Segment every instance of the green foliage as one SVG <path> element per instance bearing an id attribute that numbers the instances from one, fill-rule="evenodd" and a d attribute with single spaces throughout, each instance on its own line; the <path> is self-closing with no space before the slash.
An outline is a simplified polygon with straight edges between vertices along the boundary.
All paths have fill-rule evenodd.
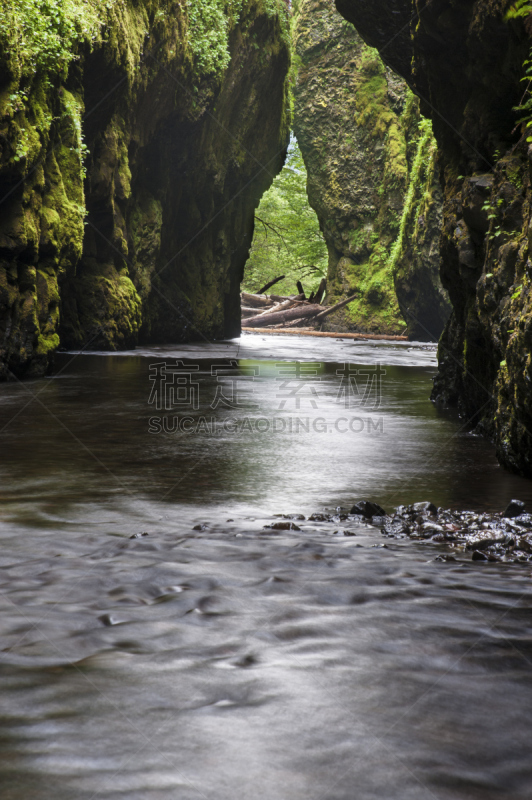
<path id="1" fill-rule="evenodd" d="M 516 18 L 529 16 L 532 12 L 532 3 L 528 0 L 517 0 L 508 11 L 504 17 L 505 21 Z"/>
<path id="2" fill-rule="evenodd" d="M 128 3 L 123 0 L 2 0 L 0 7 L 0 55 L 8 62 L 13 76 L 23 82 L 37 75 L 52 79 L 57 76 L 65 78 L 71 62 L 79 57 L 79 45 L 84 44 L 94 45 L 101 38 L 103 25 L 110 20 L 110 12 L 115 8 L 122 17 Z M 188 22 L 187 43 L 194 65 L 194 71 L 200 76 L 218 76 L 224 72 L 230 60 L 229 45 L 230 30 L 238 23 L 244 0 L 185 0 Z M 281 0 L 264 0 L 265 12 L 272 15 L 278 14 L 283 22 L 287 11 Z M 20 90 L 10 98 L 13 106 L 23 105 L 24 93 Z M 159 8 L 154 17 L 163 19 L 166 12 Z"/>
<path id="3" fill-rule="evenodd" d="M 189 26 L 187 36 L 187 43 L 193 57 L 195 72 L 201 76 L 221 76 L 230 62 L 229 41 L 230 32 L 238 22 L 243 6 L 243 0 L 187 0 L 186 4 Z M 289 24 L 285 0 L 262 0 L 263 11 L 270 17 L 279 17 L 282 26 L 281 31 L 288 38 Z"/>
<path id="4" fill-rule="evenodd" d="M 482 206 L 482 210 L 486 212 L 490 227 L 488 237 L 489 241 L 494 241 L 504 233 L 501 221 L 497 225 L 494 220 L 497 220 L 504 204 L 504 200 L 501 198 L 496 199 L 492 200 L 488 199 Z"/>
<path id="5" fill-rule="evenodd" d="M 242 0 L 187 0 L 187 7 L 189 26 L 187 36 L 187 43 L 193 55 L 196 72 L 201 75 L 218 75 L 224 72 L 230 62 L 229 43 L 229 34 L 231 27 L 237 23 L 242 7 Z"/>
<path id="6" fill-rule="evenodd" d="M 406 228 L 413 211 L 414 203 L 416 196 L 423 187 L 422 179 L 427 160 L 427 148 L 433 140 L 432 127 L 431 121 L 427 119 L 422 119 L 419 124 L 420 137 L 417 144 L 416 154 L 412 166 L 408 184 L 408 188 L 403 207 L 398 236 L 393 245 L 390 255 L 388 268 L 393 275 L 394 271 L 403 251 Z"/>
<path id="7" fill-rule="evenodd" d="M 521 80 L 527 84 L 521 103 L 513 109 L 523 114 L 518 121 L 518 124 L 524 124 L 527 135 L 527 142 L 532 142 L 532 101 L 532 94 L 531 90 L 532 82 L 532 48 L 531 46 L 528 58 L 523 62 L 523 66 L 525 73 Z M 508 11 L 504 17 L 505 21 L 518 18 L 530 18 L 532 15 L 532 2 L 529 0 L 517 0 Z"/>
<path id="8" fill-rule="evenodd" d="M 0 10 L 0 53 L 5 54 L 12 71 L 20 79 L 26 79 L 38 75 L 50 77 L 57 75 L 65 76 L 70 63 L 75 57 L 75 44 L 81 42 L 93 42 L 97 39 L 104 15 L 117 0 L 108 0 L 101 2 L 97 0 L 3 0 Z"/>
<path id="9" fill-rule="evenodd" d="M 317 289 L 319 282 L 327 273 L 327 249 L 315 214 L 308 202 L 306 187 L 307 174 L 297 141 L 293 138 L 290 144 L 285 166 L 282 172 L 276 177 L 272 186 L 262 199 L 256 215 L 255 232 L 249 260 L 246 265 L 243 287 L 248 291 L 255 291 L 272 279 L 282 274 L 286 275 L 285 280 L 275 286 L 275 292 L 294 294 L 296 280 L 302 280 L 307 293 Z"/>

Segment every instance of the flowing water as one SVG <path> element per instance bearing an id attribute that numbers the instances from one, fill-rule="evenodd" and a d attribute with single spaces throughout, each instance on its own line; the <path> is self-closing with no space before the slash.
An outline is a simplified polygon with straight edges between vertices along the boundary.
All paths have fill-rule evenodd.
<path id="1" fill-rule="evenodd" d="M 53 377 L 0 387 L 1 474 L 0 493 L 0 797 L 10 800 L 121 798 L 136 800 L 233 800 L 237 797 L 283 800 L 523 799 L 532 797 L 530 710 L 532 705 L 531 566 L 472 563 L 465 555 L 450 563 L 437 563 L 438 545 L 384 539 L 378 530 L 350 521 L 296 521 L 301 531 L 265 528 L 282 514 L 333 511 L 366 497 L 386 507 L 427 499 L 446 507 L 499 510 L 515 495 L 532 506 L 532 484 L 501 470 L 488 443 L 465 432 L 460 419 L 428 402 L 436 352 L 428 346 L 249 335 L 230 343 L 145 349 L 125 354 L 61 354 Z"/>

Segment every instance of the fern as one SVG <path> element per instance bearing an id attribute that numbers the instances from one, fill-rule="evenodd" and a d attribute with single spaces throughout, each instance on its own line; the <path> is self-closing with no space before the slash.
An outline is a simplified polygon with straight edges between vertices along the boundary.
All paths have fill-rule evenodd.
<path id="1" fill-rule="evenodd" d="M 532 12 L 532 3 L 528 0 L 517 0 L 513 5 L 508 11 L 504 17 L 505 21 L 512 19 L 518 18 L 525 17 L 529 16 Z"/>
<path id="2" fill-rule="evenodd" d="M 530 134 L 532 129 L 532 96 L 531 92 L 532 80 L 532 46 L 528 58 L 523 62 L 523 66 L 525 73 L 521 80 L 527 84 L 520 104 L 514 107 L 514 111 L 521 112 L 522 116 L 517 121 L 517 125 L 523 124 L 527 133 Z M 505 21 L 520 18 L 528 18 L 527 22 L 524 26 L 529 30 L 532 13 L 532 4 L 531 0 L 516 0 L 504 16 Z M 527 135 L 527 142 L 532 142 L 532 135 Z"/>

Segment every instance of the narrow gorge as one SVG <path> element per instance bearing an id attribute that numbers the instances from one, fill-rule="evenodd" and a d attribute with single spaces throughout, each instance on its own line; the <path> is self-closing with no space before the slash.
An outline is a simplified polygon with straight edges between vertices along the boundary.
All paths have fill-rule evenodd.
<path id="1" fill-rule="evenodd" d="M 0 783 L 2 800 L 421 800 L 523 800 L 532 796 L 530 751 L 532 556 L 532 0 L 0 0 Z"/>
<path id="2" fill-rule="evenodd" d="M 532 298 L 530 248 L 530 186 L 531 154 L 526 125 L 519 122 L 524 114 L 516 108 L 526 100 L 527 84 L 522 82 L 525 70 L 523 63 L 529 56 L 531 40 L 523 17 L 505 21 L 505 14 L 513 5 L 505 0 L 419 3 L 408 0 L 337 0 L 337 8 L 355 27 L 369 45 L 377 48 L 386 64 L 399 73 L 420 99 L 422 114 L 431 119 L 440 154 L 442 186 L 444 193 L 441 279 L 451 298 L 453 313 L 440 341 L 439 368 L 432 399 L 458 408 L 466 425 L 494 441 L 500 461 L 507 467 L 532 477 Z"/>
<path id="3" fill-rule="evenodd" d="M 0 13 L 0 376 L 35 376 L 45 372 L 56 348 L 129 349 L 140 343 L 228 337 L 239 333 L 239 286 L 252 237 L 254 208 L 282 165 L 289 135 L 288 74 L 290 47 L 287 4 L 270 0 L 225 3 L 220 0 L 182 3 L 171 0 L 110 0 L 106 2 L 56 2 L 49 10 L 37 0 L 8 3 Z"/>

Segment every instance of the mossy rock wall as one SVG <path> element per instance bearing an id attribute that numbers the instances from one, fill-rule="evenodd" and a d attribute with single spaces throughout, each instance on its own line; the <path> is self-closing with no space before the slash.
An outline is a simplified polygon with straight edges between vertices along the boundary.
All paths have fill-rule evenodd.
<path id="1" fill-rule="evenodd" d="M 368 43 L 379 48 L 384 60 L 409 80 L 421 99 L 421 111 L 431 119 L 438 144 L 444 193 L 441 277 L 452 301 L 453 313 L 441 339 L 439 349 L 439 371 L 432 398 L 441 404 L 458 406 L 466 427 L 479 431 L 494 441 L 501 463 L 532 478 L 532 232 L 531 213 L 532 151 L 515 110 L 523 95 L 523 62 L 529 55 L 531 41 L 523 20 L 503 21 L 510 4 L 504 0 L 452 0 L 426 5 L 418 17 L 414 0 L 393 0 L 393 10 L 387 0 L 336 0 L 339 11 L 355 24 Z"/>
<path id="2" fill-rule="evenodd" d="M 419 104 L 402 79 L 383 63 L 377 51 L 366 44 L 352 25 L 338 15 L 333 0 L 301 0 L 296 5 L 293 29 L 296 73 L 294 111 L 294 128 L 308 169 L 308 192 L 311 205 L 316 210 L 329 252 L 328 301 L 332 303 L 358 292 L 358 299 L 328 320 L 327 329 L 396 334 L 405 333 L 418 340 L 437 340 L 450 313 L 449 302 L 439 280 L 439 240 L 442 200 L 439 182 L 436 146 L 428 123 L 420 115 Z"/>
<path id="3" fill-rule="evenodd" d="M 113 350 L 133 347 L 139 343 L 221 338 L 238 334 L 240 327 L 239 286 L 252 237 L 254 209 L 283 164 L 290 126 L 287 84 L 290 54 L 288 15 L 285 0 L 247 0 L 237 1 L 111 0 L 106 3 L 80 3 L 70 41 L 61 27 L 56 41 L 64 43 L 55 66 L 47 53 L 32 53 L 22 11 L 36 0 L 26 1 L 0 14 L 0 378 L 44 373 L 57 346 Z"/>

